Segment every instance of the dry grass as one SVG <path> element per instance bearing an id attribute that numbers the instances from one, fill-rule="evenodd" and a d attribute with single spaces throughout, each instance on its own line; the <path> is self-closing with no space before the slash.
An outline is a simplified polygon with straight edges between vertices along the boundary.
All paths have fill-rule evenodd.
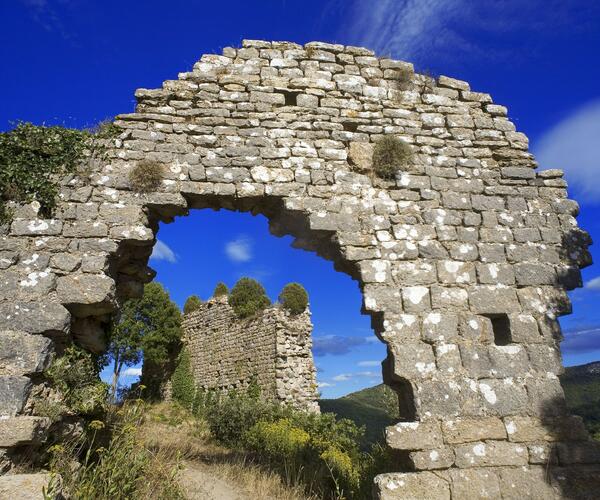
<path id="1" fill-rule="evenodd" d="M 182 468 L 179 474 L 179 482 L 187 497 L 204 499 L 217 498 L 224 500 L 242 498 L 251 498 L 255 500 L 312 500 L 317 498 L 304 495 L 302 485 L 289 486 L 284 484 L 280 476 L 261 467 L 247 454 L 230 450 L 214 443 L 207 426 L 203 421 L 189 415 L 186 411 L 168 403 L 161 403 L 151 408 L 137 434 L 144 446 L 169 461 L 181 460 Z"/>
<path id="2" fill-rule="evenodd" d="M 156 191 L 160 185 L 164 174 L 164 166 L 156 161 L 144 160 L 138 162 L 132 169 L 129 174 L 129 182 L 132 189 L 138 192 L 147 192 Z"/>

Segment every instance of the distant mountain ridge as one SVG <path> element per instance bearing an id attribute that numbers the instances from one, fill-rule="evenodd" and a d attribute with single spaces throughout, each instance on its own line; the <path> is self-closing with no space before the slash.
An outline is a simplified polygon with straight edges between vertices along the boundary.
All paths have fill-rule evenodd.
<path id="1" fill-rule="evenodd" d="M 382 383 L 373 387 L 354 392 L 337 399 L 323 399 L 319 401 L 322 412 L 333 412 L 340 418 L 347 418 L 354 421 L 358 425 L 366 427 L 364 446 L 383 440 L 385 427 L 394 423 L 398 415 L 397 399 L 392 389 Z M 567 367 L 564 374 L 560 376 L 561 382 L 564 389 L 567 405 L 571 413 L 582 416 L 589 431 L 596 439 L 600 439 L 600 360 L 583 365 Z"/>

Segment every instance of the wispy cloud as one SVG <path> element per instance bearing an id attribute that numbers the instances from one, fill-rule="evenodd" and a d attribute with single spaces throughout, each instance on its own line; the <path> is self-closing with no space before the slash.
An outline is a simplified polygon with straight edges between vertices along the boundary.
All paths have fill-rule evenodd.
<path id="1" fill-rule="evenodd" d="M 44 28 L 47 32 L 56 32 L 65 39 L 68 40 L 72 38 L 71 34 L 66 29 L 57 8 L 62 8 L 69 7 L 70 1 L 68 0 L 61 0 L 58 5 L 52 5 L 50 1 L 46 0 L 20 0 L 21 4 L 28 10 L 30 15 L 34 21 Z"/>
<path id="2" fill-rule="evenodd" d="M 596 351 L 600 351 L 600 326 L 593 326 L 589 327 L 572 330 L 566 330 L 564 333 L 564 339 L 561 345 L 561 351 L 565 354 L 578 354 Z"/>
<path id="3" fill-rule="evenodd" d="M 381 54 L 425 64 L 441 60 L 461 61 L 466 58 L 507 59 L 515 60 L 519 55 L 506 44 L 506 35 L 518 33 L 523 43 L 531 52 L 542 43 L 530 33 L 544 32 L 548 37 L 560 32 L 570 32 L 591 29 L 586 18 L 599 12 L 597 7 L 559 0 L 507 0 L 500 2 L 477 2 L 465 0 L 355 0 L 347 10 L 348 16 L 339 33 L 339 37 L 345 39 L 351 37 L 353 43 L 371 48 Z M 494 36 L 498 37 L 498 41 L 484 42 Z"/>
<path id="4" fill-rule="evenodd" d="M 172 263 L 177 263 L 177 256 L 169 246 L 161 240 L 157 240 L 154 246 L 152 253 L 150 257 L 151 260 L 163 260 Z"/>
<path id="5" fill-rule="evenodd" d="M 595 100 L 586 104 L 575 111 L 543 135 L 534 148 L 539 165 L 543 169 L 559 168 L 564 170 L 570 187 L 577 191 L 578 198 L 593 202 L 600 202 L 600 184 L 597 179 L 600 168 L 600 100 Z"/>
<path id="6" fill-rule="evenodd" d="M 253 256 L 252 251 L 252 241 L 247 236 L 241 236 L 236 239 L 225 244 L 225 252 L 229 259 L 235 262 L 247 262 L 251 260 Z"/>
<path id="7" fill-rule="evenodd" d="M 315 356 L 334 355 L 344 355 L 356 348 L 367 344 L 366 337 L 357 337 L 334 335 L 326 335 L 322 336 L 317 336 L 313 337 L 313 353 Z"/>
<path id="8" fill-rule="evenodd" d="M 140 367 L 129 367 L 122 371 L 121 374 L 122 377 L 130 377 L 141 376 L 142 372 L 142 368 Z"/>
<path id="9" fill-rule="evenodd" d="M 600 290 L 600 277 L 597 277 L 590 280 L 585 283 L 584 288 L 592 290 Z"/>
<path id="10" fill-rule="evenodd" d="M 377 377 L 381 377 L 381 375 L 377 373 L 370 371 L 360 371 L 362 372 L 347 373 L 343 373 L 332 377 L 332 381 L 340 382 L 347 381 L 352 379 L 368 377 L 369 378 Z"/>
<path id="11" fill-rule="evenodd" d="M 379 366 L 381 365 L 381 361 L 373 360 L 367 360 L 363 361 L 359 361 L 357 364 L 358 366 L 363 367 L 374 367 Z"/>
<path id="12" fill-rule="evenodd" d="M 318 382 L 317 384 L 319 388 L 322 388 L 333 387 L 337 384 L 326 382 Z"/>

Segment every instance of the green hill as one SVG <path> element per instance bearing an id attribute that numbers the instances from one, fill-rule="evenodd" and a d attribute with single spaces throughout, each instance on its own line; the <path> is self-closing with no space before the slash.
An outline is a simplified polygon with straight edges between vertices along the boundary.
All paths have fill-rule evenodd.
<path id="1" fill-rule="evenodd" d="M 398 415 L 398 405 L 396 396 L 393 390 L 383 384 L 358 391 L 336 399 L 323 399 L 319 402 L 322 412 L 334 412 L 338 417 L 352 419 L 357 425 L 366 427 L 364 446 L 383 440 L 385 426 L 394 424 Z M 594 362 L 589 364 L 565 368 L 565 373 L 560 377 L 565 393 L 567 404 L 571 412 L 581 416 L 584 420 L 589 431 L 596 439 L 600 439 L 600 362 Z"/>

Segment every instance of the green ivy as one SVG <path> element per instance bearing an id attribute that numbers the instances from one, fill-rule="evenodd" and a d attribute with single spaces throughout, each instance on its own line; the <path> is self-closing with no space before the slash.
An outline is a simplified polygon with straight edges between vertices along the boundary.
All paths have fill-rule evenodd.
<path id="1" fill-rule="evenodd" d="M 118 130 L 112 123 L 102 123 L 94 130 L 85 130 L 71 129 L 58 126 L 37 126 L 30 123 L 21 122 L 11 131 L 0 133 L 0 224 L 9 223 L 13 216 L 7 205 L 8 201 L 26 203 L 36 200 L 40 205 L 40 216 L 49 217 L 56 205 L 60 176 L 75 171 L 86 155 L 93 157 L 104 149 L 98 139 L 107 139 L 115 136 Z"/>
<path id="2" fill-rule="evenodd" d="M 191 368 L 191 362 L 190 355 L 187 349 L 183 348 L 178 357 L 176 367 L 171 378 L 171 389 L 173 399 L 181 404 L 185 408 L 189 410 L 193 409 L 196 392 L 196 387 Z"/>

